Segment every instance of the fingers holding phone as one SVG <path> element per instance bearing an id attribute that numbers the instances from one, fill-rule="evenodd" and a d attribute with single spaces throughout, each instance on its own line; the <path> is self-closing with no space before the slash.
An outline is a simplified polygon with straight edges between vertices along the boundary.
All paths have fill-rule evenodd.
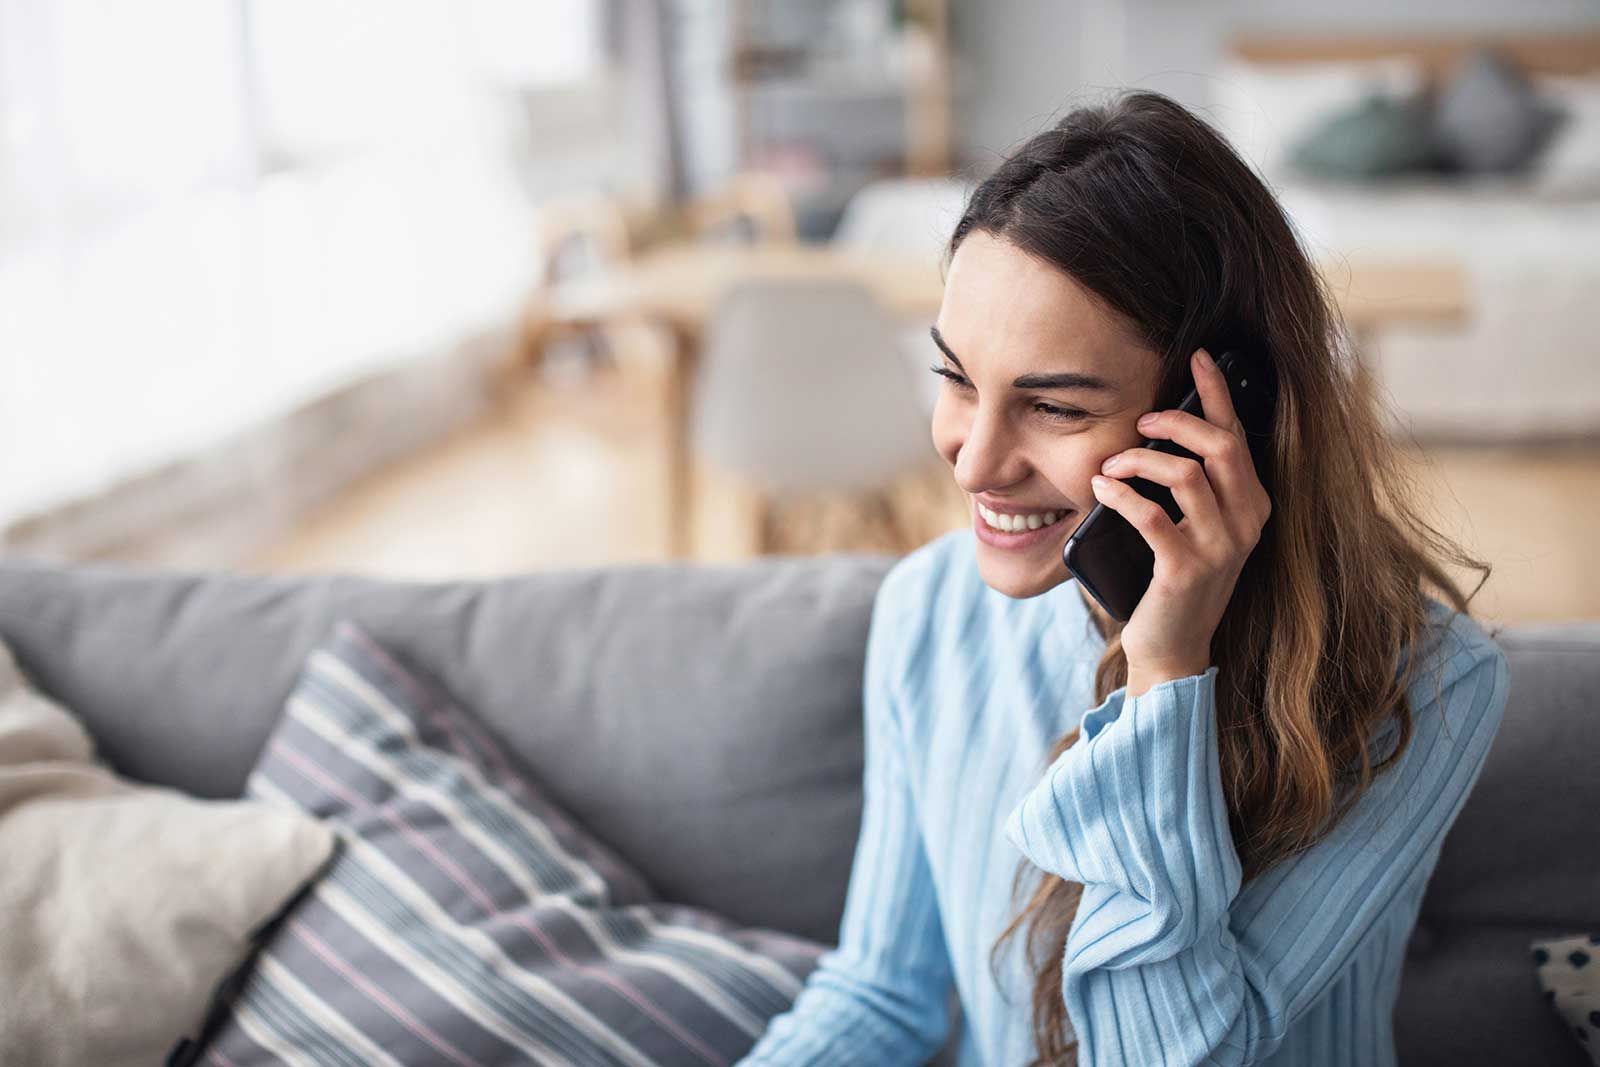
<path id="1" fill-rule="evenodd" d="M 1270 500 L 1253 463 L 1244 425 L 1235 409 L 1226 378 L 1202 348 L 1190 359 L 1203 415 L 1181 410 L 1158 411 L 1140 420 L 1139 430 L 1150 438 L 1170 440 L 1193 455 L 1185 456 L 1140 446 L 1108 458 L 1105 475 L 1092 480 L 1099 502 L 1121 515 L 1147 542 L 1155 557 L 1150 581 L 1122 632 L 1122 645 L 1129 662 L 1130 686 L 1136 676 L 1149 683 L 1203 672 L 1210 661 L 1210 642 L 1245 563 L 1270 515 Z M 1164 508 L 1121 479 L 1138 477 L 1168 488 L 1182 513 L 1176 524 Z"/>
<path id="2" fill-rule="evenodd" d="M 1181 410 L 1154 411 L 1140 418 L 1138 426 L 1148 437 L 1171 439 L 1202 458 L 1207 494 L 1192 493 L 1205 513 L 1199 515 L 1183 502 L 1179 485 L 1165 477 L 1151 478 L 1173 490 L 1183 508 L 1186 523 L 1193 517 L 1207 542 L 1234 546 L 1245 543 L 1245 555 L 1256 542 L 1271 512 L 1271 500 L 1255 468 L 1245 428 L 1234 407 L 1226 379 L 1203 348 L 1192 357 L 1196 389 L 1203 405 L 1203 418 Z M 1153 468 L 1176 477 L 1194 477 L 1194 471 L 1169 464 Z M 1129 451 L 1168 458 L 1147 448 Z M 1219 542 L 1208 535 L 1225 532 L 1228 536 Z M 1145 474 L 1131 466 L 1124 469 L 1129 473 Z"/>

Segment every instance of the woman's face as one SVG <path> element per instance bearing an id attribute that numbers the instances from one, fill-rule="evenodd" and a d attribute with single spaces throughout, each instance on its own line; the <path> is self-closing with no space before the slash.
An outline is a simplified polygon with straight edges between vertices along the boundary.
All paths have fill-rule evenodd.
<path id="1" fill-rule="evenodd" d="M 943 380 L 932 420 L 932 436 L 937 449 L 953 469 L 956 483 L 970 496 L 980 574 L 988 586 L 1014 599 L 1039 595 L 1070 577 L 1061 559 L 1064 542 L 1097 502 L 1089 483 L 1107 457 L 1144 441 L 1134 422 L 1154 404 L 1158 361 L 1122 318 L 1100 304 L 1064 271 L 981 230 L 965 237 L 952 258 L 935 328 L 940 364 L 965 384 Z M 1054 524 L 1010 534 L 993 529 L 979 511 L 980 505 L 1003 514 L 1057 516 Z"/>

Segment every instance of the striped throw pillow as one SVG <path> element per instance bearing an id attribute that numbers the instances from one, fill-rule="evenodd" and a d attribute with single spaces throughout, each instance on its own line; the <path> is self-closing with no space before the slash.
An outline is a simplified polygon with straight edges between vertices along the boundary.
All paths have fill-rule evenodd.
<path id="1" fill-rule="evenodd" d="M 512 766 L 496 742 L 427 677 L 403 667 L 348 619 L 310 656 L 249 782 L 246 794 L 314 813 L 337 828 L 341 850 L 322 877 L 275 924 L 234 993 L 223 999 L 196 1062 L 228 1067 L 292 1064 L 368 1067 L 429 1064 L 730 1065 L 746 1054 L 773 1015 L 787 1010 L 825 946 L 770 930 L 746 929 L 703 909 L 657 901 L 644 878 L 610 848 L 590 837 Z"/>

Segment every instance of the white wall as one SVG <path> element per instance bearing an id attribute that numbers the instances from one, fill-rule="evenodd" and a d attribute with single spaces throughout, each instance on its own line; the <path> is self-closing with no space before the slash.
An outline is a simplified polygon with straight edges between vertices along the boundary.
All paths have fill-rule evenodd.
<path id="1" fill-rule="evenodd" d="M 984 170 L 995 155 L 1042 128 L 1081 82 L 1080 52 L 1081 2 L 1070 0 L 1058 3 L 1022 2 L 996 4 L 973 0 L 951 0 L 949 29 L 953 48 L 962 54 L 970 78 L 955 117 L 956 152 Z"/>

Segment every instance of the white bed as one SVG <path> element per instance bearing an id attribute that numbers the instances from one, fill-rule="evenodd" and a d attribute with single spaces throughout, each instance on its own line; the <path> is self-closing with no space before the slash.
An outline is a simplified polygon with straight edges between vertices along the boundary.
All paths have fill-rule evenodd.
<path id="1" fill-rule="evenodd" d="M 1285 184 L 1278 195 L 1310 246 L 1327 253 L 1370 259 L 1382 256 L 1452 258 L 1462 266 L 1467 284 L 1468 319 L 1459 330 L 1397 323 L 1369 337 L 1365 356 L 1391 394 L 1403 423 L 1419 438 L 1508 439 L 1600 434 L 1600 211 L 1600 200 L 1566 202 L 1533 200 L 1519 190 L 1409 188 L 1379 193 Z"/>
<path id="2" fill-rule="evenodd" d="M 1331 108 L 1354 101 L 1365 86 L 1410 89 L 1444 61 L 1444 53 L 1398 55 L 1368 40 L 1352 51 L 1376 54 L 1337 56 L 1337 44 L 1295 60 L 1292 49 L 1238 48 L 1222 74 L 1213 119 L 1272 184 L 1314 256 L 1444 260 L 1457 262 L 1467 278 L 1469 314 L 1461 328 L 1394 325 L 1366 338 L 1365 355 L 1392 396 L 1401 424 L 1419 439 L 1501 440 L 1600 435 L 1600 182 L 1600 73 L 1575 72 L 1568 57 L 1560 74 L 1535 75 L 1535 85 L 1570 109 L 1573 118 L 1539 160 L 1540 168 L 1521 178 L 1479 178 L 1467 183 L 1421 178 L 1350 184 L 1294 178 L 1283 161 L 1287 141 Z"/>

